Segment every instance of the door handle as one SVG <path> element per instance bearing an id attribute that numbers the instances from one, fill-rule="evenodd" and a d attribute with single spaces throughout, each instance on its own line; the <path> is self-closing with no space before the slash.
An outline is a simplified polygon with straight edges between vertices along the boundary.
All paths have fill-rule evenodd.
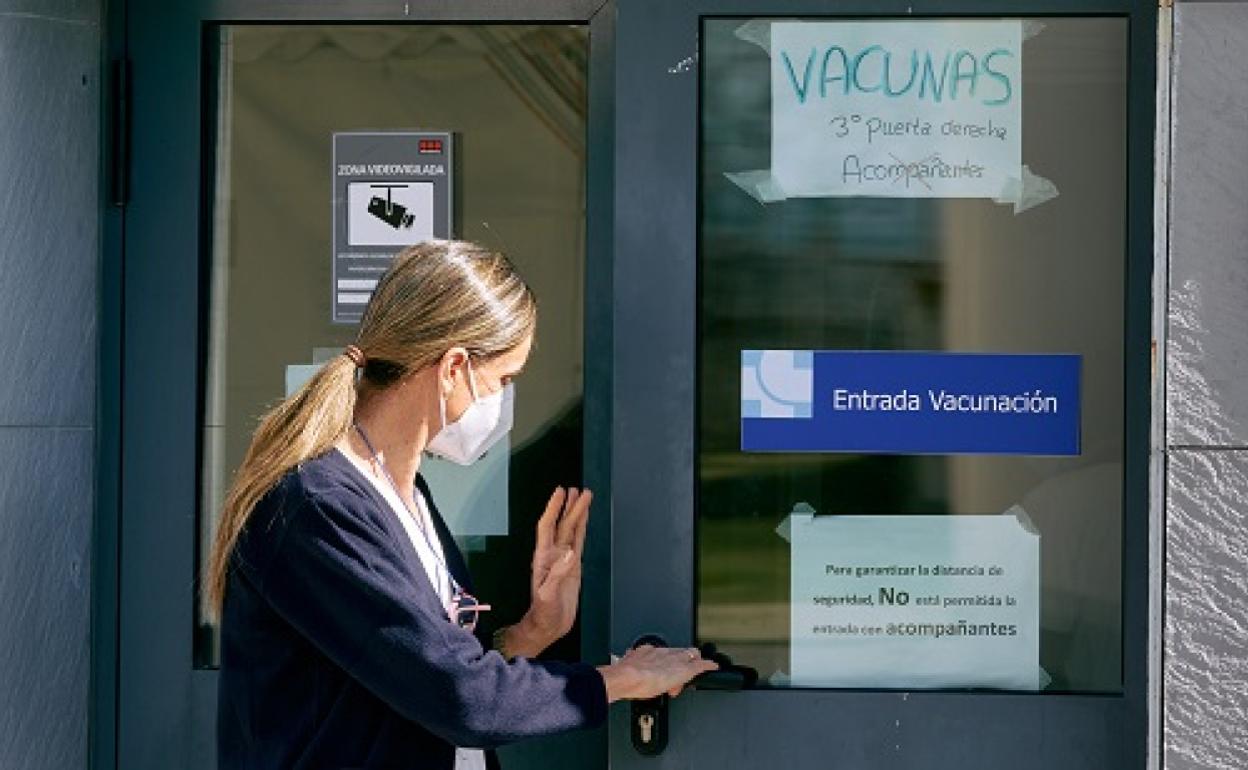
<path id="1" fill-rule="evenodd" d="M 692 680 L 691 685 L 699 690 L 737 691 L 754 687 L 758 679 L 757 669 L 734 664 L 730 657 L 716 649 L 715 644 L 707 642 L 701 645 L 700 649 L 704 658 L 713 661 L 719 665 L 719 669 L 701 674 Z"/>
<path id="2" fill-rule="evenodd" d="M 655 698 L 630 702 L 630 733 L 634 748 L 641 754 L 647 756 L 657 756 L 667 748 L 669 734 L 669 723 L 668 716 L 670 697 L 664 694 Z M 728 656 L 718 651 L 712 643 L 706 643 L 699 648 L 704 658 L 716 662 L 721 669 L 700 674 L 691 681 L 691 686 L 700 690 L 737 691 L 753 687 L 757 683 L 758 675 L 755 669 L 734 664 Z M 663 638 L 654 634 L 640 636 L 633 644 L 633 648 L 643 645 L 658 647 L 668 646 Z"/>
<path id="3" fill-rule="evenodd" d="M 692 679 L 691 686 L 699 690 L 724 691 L 737 691 L 751 687 L 752 683 L 743 672 L 732 670 L 709 671 Z"/>

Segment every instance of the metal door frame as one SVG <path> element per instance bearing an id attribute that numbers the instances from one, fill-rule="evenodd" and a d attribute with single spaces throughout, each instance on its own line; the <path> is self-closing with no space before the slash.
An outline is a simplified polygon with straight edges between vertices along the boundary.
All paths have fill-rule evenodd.
<path id="1" fill-rule="evenodd" d="M 215 145 L 210 58 L 204 48 L 210 26 L 233 23 L 567 23 L 588 25 L 590 37 L 586 175 L 586 211 L 584 479 L 606 501 L 610 500 L 611 350 L 615 0 L 177 0 L 121 0 L 109 8 L 106 57 L 128 62 L 129 84 L 112 108 L 118 173 L 111 181 L 118 206 L 104 213 L 106 241 L 101 285 L 99 508 L 97 512 L 91 743 L 91 765 L 98 770 L 215 767 L 216 671 L 193 668 L 201 396 L 205 357 L 201 303 L 206 284 L 205 263 L 210 257 L 211 160 Z M 600 504 L 587 539 L 584 591 L 588 600 L 582 615 L 582 653 L 585 660 L 606 660 L 609 535 L 608 505 Z M 576 745 L 605 757 L 605 736 L 601 730 Z"/>
<path id="2" fill-rule="evenodd" d="M 1157 5 L 1127 0 L 770 0 L 640 0 L 621 4 L 617 21 L 616 93 L 619 116 L 616 151 L 614 423 L 611 648 L 621 650 L 642 632 L 659 634 L 673 644 L 689 644 L 694 636 L 697 337 L 698 162 L 699 156 L 698 50 L 703 17 L 798 16 L 902 18 L 914 17 L 1119 16 L 1128 19 L 1127 203 L 1124 413 L 1123 694 L 1109 695 L 812 690 L 763 690 L 740 693 L 692 692 L 673 702 L 668 752 L 656 759 L 642 758 L 630 745 L 627 709 L 615 709 L 610 722 L 612 768 L 685 768 L 695 756 L 698 766 L 734 768 L 765 760 L 772 767 L 1002 768 L 1143 768 L 1147 755 L 1150 373 L 1153 173 Z"/>

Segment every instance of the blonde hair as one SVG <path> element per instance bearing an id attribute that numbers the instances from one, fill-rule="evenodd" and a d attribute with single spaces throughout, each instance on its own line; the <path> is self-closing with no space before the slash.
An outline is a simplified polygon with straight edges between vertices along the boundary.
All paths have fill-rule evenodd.
<path id="1" fill-rule="evenodd" d="M 450 348 L 460 346 L 481 361 L 513 350 L 535 331 L 537 301 L 505 256 L 463 241 L 429 241 L 403 250 L 379 282 L 363 316 L 355 345 L 366 361 L 357 386 L 355 363 L 346 355 L 336 356 L 303 386 L 263 416 L 226 497 L 205 576 L 205 588 L 211 610 L 219 615 L 224 597 L 231 554 L 256 504 L 293 468 L 330 450 L 351 426 L 359 389 L 384 389 L 411 373 L 437 363 Z"/>

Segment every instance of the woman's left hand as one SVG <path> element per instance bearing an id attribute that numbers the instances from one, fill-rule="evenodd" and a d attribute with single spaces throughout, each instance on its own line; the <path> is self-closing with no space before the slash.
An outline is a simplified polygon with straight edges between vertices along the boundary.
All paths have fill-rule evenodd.
<path id="1" fill-rule="evenodd" d="M 507 643 L 511 654 L 535 655 L 571 630 L 576 617 L 580 591 L 582 554 L 587 528 L 589 508 L 593 497 L 589 490 L 556 488 L 537 525 L 536 542 L 532 565 L 530 609 L 515 629 L 522 638 Z"/>

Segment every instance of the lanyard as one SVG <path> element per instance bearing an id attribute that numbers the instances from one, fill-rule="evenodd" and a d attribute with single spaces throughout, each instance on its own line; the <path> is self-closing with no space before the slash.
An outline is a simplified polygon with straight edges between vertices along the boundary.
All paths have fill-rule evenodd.
<path id="1" fill-rule="evenodd" d="M 387 482 L 398 499 L 403 509 L 416 524 L 437 564 L 446 576 L 449 589 L 453 598 L 459 590 L 459 586 L 451 575 L 449 568 L 440 554 L 440 549 L 435 546 L 421 517 L 412 512 L 408 506 L 387 467 L 361 426 L 355 422 L 354 427 L 371 453 L 372 459 L 380 467 Z"/>

